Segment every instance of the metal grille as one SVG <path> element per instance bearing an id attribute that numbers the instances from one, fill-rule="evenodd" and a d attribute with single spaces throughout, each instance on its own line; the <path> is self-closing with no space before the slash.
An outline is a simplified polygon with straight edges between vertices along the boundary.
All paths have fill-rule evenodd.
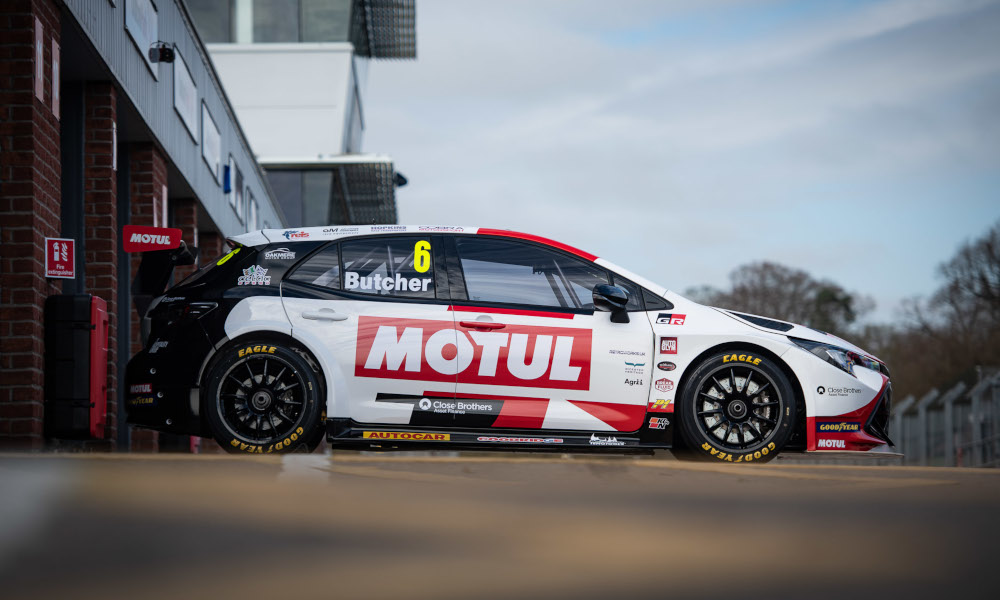
<path id="1" fill-rule="evenodd" d="M 397 222 L 397 213 L 395 199 L 394 171 L 391 163 L 367 163 L 336 166 L 333 170 L 333 180 L 331 188 L 330 224 L 391 224 Z"/>
<path id="2" fill-rule="evenodd" d="M 351 39 L 357 55 L 371 58 L 416 59 L 415 0 L 355 0 L 351 18 Z"/>

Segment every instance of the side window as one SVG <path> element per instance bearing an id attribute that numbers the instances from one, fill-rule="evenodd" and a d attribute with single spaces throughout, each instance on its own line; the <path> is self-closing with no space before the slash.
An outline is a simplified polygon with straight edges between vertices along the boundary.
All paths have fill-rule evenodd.
<path id="1" fill-rule="evenodd" d="M 343 242 L 341 248 L 343 267 L 343 290 L 350 292 L 385 297 L 395 297 L 431 299 L 435 298 L 434 277 L 431 242 L 428 237 L 385 237 Z"/>
<path id="2" fill-rule="evenodd" d="M 594 309 L 592 292 L 595 285 L 609 282 L 607 273 L 595 265 L 537 246 L 521 242 L 469 237 L 456 240 L 457 247 L 469 300 L 473 301 L 507 303 L 579 309 Z"/>
<path id="3" fill-rule="evenodd" d="M 293 281 L 326 287 L 337 290 L 341 287 L 339 252 L 339 245 L 331 244 L 311 257 L 297 268 L 287 279 Z"/>
<path id="4" fill-rule="evenodd" d="M 620 287 L 628 293 L 628 302 L 626 307 L 626 311 L 642 311 L 642 302 L 640 298 L 640 288 L 635 284 L 617 275 L 613 275 L 613 285 Z"/>

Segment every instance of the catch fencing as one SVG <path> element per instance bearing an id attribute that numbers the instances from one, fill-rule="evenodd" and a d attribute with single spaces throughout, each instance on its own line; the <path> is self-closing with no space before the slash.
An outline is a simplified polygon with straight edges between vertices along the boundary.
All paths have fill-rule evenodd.
<path id="1" fill-rule="evenodd" d="M 1000 371 L 984 377 L 970 389 L 962 382 L 943 392 L 934 389 L 920 398 L 909 396 L 893 406 L 890 434 L 896 444 L 896 451 L 904 453 L 903 464 L 933 466 L 1000 467 Z"/>

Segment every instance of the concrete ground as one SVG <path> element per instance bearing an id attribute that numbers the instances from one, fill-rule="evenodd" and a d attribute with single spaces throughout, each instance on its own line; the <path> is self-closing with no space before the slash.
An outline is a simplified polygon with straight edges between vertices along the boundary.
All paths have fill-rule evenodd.
<path id="1" fill-rule="evenodd" d="M 641 458 L 508 454 L 336 453 L 277 457 L 149 455 L 0 455 L 0 594 L 8 598 L 436 598 L 961 598 L 998 597 L 996 558 L 1000 549 L 1000 471 L 962 469 L 805 465 L 789 461 L 758 466 L 677 462 L 668 455 Z"/>

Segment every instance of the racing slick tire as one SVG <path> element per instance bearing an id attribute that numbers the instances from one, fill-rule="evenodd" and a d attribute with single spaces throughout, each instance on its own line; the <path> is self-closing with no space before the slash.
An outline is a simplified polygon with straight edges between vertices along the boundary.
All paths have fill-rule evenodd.
<path id="1" fill-rule="evenodd" d="M 770 461 L 781 451 L 794 430 L 796 410 L 793 388 L 781 369 L 770 358 L 742 349 L 720 352 L 706 358 L 693 372 L 683 390 L 677 406 L 686 447 L 698 458 L 735 463 Z"/>
<path id="2" fill-rule="evenodd" d="M 325 397 L 322 379 L 311 358 L 300 348 L 272 340 L 247 339 L 235 342 L 225 347 L 209 367 L 202 397 L 202 412 L 216 441 L 230 453 L 275 453 L 312 452 L 322 440 Z"/>

